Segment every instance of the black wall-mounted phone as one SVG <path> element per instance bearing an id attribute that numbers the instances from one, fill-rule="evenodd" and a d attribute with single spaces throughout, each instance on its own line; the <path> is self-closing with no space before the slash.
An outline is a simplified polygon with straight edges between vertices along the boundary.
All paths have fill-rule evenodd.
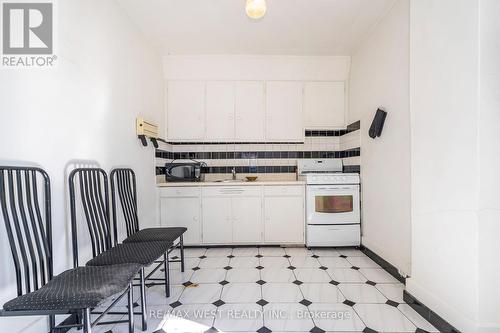
<path id="1" fill-rule="evenodd" d="M 372 138 L 380 137 L 382 132 L 387 113 L 379 108 L 376 113 L 373 120 L 369 130 L 369 136 Z"/>

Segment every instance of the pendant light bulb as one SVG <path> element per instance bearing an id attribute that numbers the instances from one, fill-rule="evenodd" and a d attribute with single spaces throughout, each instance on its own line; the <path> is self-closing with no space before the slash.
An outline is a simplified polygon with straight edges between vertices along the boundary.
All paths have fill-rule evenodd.
<path id="1" fill-rule="evenodd" d="M 246 12 L 247 16 L 253 19 L 259 19 L 263 17 L 266 13 L 267 9 L 266 0 L 246 0 Z"/>

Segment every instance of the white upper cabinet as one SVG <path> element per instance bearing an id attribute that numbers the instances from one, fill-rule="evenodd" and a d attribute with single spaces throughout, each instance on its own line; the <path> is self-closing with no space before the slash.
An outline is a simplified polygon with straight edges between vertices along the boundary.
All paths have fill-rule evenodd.
<path id="1" fill-rule="evenodd" d="M 345 128 L 345 82 L 259 81 L 169 81 L 167 95 L 167 139 L 174 141 L 213 141 L 262 142 L 266 141 L 277 142 L 304 142 L 304 129 L 336 129 Z"/>
<path id="2" fill-rule="evenodd" d="M 321 129 L 330 129 L 345 128 L 345 86 L 344 82 L 306 82 L 304 85 L 304 102 L 305 124 L 305 129 L 312 129 L 316 128 Z"/>
<path id="3" fill-rule="evenodd" d="M 167 137 L 171 140 L 203 140 L 205 136 L 205 83 L 197 81 L 169 81 L 167 90 Z"/>
<path id="4" fill-rule="evenodd" d="M 252 81 L 242 81 L 236 82 L 235 93 L 235 137 L 236 141 L 259 142 L 265 141 L 265 134 L 264 130 L 265 118 L 265 87 L 264 82 Z"/>
<path id="5" fill-rule="evenodd" d="M 283 81 L 266 82 L 266 139 L 270 141 L 279 141 L 300 142 L 304 141 L 303 103 L 303 82 Z"/>
<path id="6" fill-rule="evenodd" d="M 212 82 L 207 82 L 206 87 L 206 135 L 205 139 L 210 140 L 230 140 L 235 138 L 235 121 L 234 117 L 235 109 L 235 83 L 230 81 L 216 81 Z"/>

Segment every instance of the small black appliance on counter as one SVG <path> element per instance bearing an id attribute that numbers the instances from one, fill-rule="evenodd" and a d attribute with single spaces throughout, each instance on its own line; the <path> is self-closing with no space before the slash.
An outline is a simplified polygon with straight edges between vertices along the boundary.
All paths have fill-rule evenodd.
<path id="1" fill-rule="evenodd" d="M 202 162 L 193 161 L 191 162 L 173 162 L 165 164 L 166 173 L 166 182 L 199 182 L 204 180 L 204 174 L 201 169 L 207 165 Z"/>

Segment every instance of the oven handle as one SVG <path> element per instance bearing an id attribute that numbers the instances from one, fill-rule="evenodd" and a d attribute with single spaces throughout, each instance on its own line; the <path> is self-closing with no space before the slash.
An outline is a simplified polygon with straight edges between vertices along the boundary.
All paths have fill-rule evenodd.
<path id="1" fill-rule="evenodd" d="M 355 190 L 358 188 L 356 187 L 342 187 L 338 186 L 336 187 L 327 187 L 311 188 L 314 190 L 340 190 L 338 189 L 347 190 Z"/>

